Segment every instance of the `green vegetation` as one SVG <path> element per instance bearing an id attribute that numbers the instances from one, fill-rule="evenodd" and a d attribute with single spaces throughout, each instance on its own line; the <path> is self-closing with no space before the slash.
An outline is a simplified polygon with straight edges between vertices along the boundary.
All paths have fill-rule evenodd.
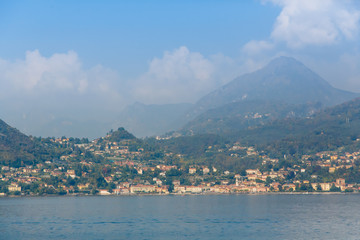
<path id="1" fill-rule="evenodd" d="M 226 130 L 216 133 L 208 133 L 159 139 L 155 138 L 138 139 L 123 128 L 110 132 L 104 137 L 90 141 L 84 138 L 52 138 L 28 137 L 0 120 L 0 193 L 12 195 L 90 194 L 130 192 L 131 186 L 138 186 L 137 192 L 179 193 L 178 185 L 187 186 L 190 192 L 207 191 L 212 187 L 218 192 L 284 191 L 313 192 L 313 191 L 350 192 L 359 191 L 360 175 L 360 98 L 322 111 L 305 118 L 290 117 L 280 120 L 270 120 L 266 123 L 234 131 Z"/>
<path id="2" fill-rule="evenodd" d="M 115 131 L 110 131 L 109 136 L 107 139 L 112 142 L 119 142 L 123 140 L 128 140 L 135 139 L 135 136 L 132 134 L 128 132 L 122 127 L 121 128 L 117 128 L 119 129 Z"/>
<path id="3" fill-rule="evenodd" d="M 262 126 L 275 120 L 280 119 L 305 118 L 310 116 L 315 112 L 322 108 L 321 102 L 302 104 L 297 105 L 279 101 L 259 100 L 245 100 L 238 102 L 230 103 L 214 109 L 210 109 L 185 125 L 185 126 L 180 132 L 184 134 L 199 134 L 210 133 L 223 135 L 258 126 Z"/>
<path id="4" fill-rule="evenodd" d="M 242 144 L 255 146 L 258 149 L 264 150 L 267 154 L 281 158 L 285 155 L 292 158 L 299 158 L 301 155 L 314 153 L 322 151 L 333 150 L 342 147 L 355 150 L 359 145 L 358 139 L 360 138 L 360 98 L 322 111 L 309 118 L 293 118 L 281 120 L 275 120 L 263 126 L 258 126 L 248 129 L 235 132 L 226 136 L 233 141 L 240 141 Z"/>

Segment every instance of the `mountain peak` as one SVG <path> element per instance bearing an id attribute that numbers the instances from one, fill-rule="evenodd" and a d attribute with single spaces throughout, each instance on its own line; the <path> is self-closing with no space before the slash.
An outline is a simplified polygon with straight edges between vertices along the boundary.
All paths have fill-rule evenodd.
<path id="1" fill-rule="evenodd" d="M 319 102 L 326 106 L 330 106 L 344 102 L 358 96 L 357 94 L 337 89 L 333 87 L 316 73 L 297 60 L 291 57 L 282 56 L 274 59 L 263 68 L 251 73 L 240 76 L 219 89 L 207 95 L 197 102 L 194 112 L 202 112 L 209 109 L 221 106 L 225 104 L 242 101 L 254 100 L 277 101 L 281 101 L 293 104 L 300 104 L 312 102 Z"/>
<path id="2" fill-rule="evenodd" d="M 280 56 L 278 57 L 277 57 L 273 59 L 268 63 L 271 64 L 285 64 L 283 63 L 287 64 L 291 63 L 292 64 L 299 64 L 304 65 L 301 62 L 292 57 L 284 56 Z"/>
<path id="3" fill-rule="evenodd" d="M 312 75 L 312 78 L 314 78 L 316 74 L 317 81 L 324 82 L 322 83 L 328 84 L 327 82 L 310 69 L 307 67 L 301 62 L 292 57 L 288 57 L 283 56 L 275 58 L 268 63 L 264 68 L 260 69 L 262 71 L 269 71 L 275 73 L 279 75 L 284 75 L 284 74 L 288 75 L 289 80 L 294 80 L 296 79 L 295 75 L 302 75 L 307 74 Z"/>

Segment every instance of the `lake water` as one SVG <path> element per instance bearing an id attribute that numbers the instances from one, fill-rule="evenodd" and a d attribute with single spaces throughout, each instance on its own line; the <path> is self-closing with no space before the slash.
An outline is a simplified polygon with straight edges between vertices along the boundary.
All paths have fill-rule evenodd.
<path id="1" fill-rule="evenodd" d="M 349 195 L 223 195 L 201 196 L 162 196 L 90 197 L 48 197 L 0 198 L 0 239 L 189 239 L 338 239 L 360 239 L 360 195 L 355 194 Z"/>

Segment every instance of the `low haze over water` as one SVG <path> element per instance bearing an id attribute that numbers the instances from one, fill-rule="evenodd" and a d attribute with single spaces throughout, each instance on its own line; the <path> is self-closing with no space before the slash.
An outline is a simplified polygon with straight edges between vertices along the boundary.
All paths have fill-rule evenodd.
<path id="1" fill-rule="evenodd" d="M 118 197 L 62 197 L 0 198 L 0 239 L 359 239 L 360 213 L 360 195 L 356 194 L 348 195 L 341 194 L 337 195 L 224 195 L 202 196 L 140 196 Z"/>

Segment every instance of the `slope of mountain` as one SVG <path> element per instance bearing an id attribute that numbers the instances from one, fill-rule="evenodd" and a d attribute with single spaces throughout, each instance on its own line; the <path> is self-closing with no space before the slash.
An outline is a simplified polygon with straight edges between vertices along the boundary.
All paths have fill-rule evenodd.
<path id="1" fill-rule="evenodd" d="M 257 71 L 238 77 L 231 82 L 217 90 L 205 96 L 197 102 L 190 112 L 187 113 L 188 122 L 179 132 L 182 134 L 214 133 L 218 134 L 237 131 L 249 127 L 265 124 L 276 119 L 280 119 L 292 117 L 306 117 L 310 116 L 315 112 L 325 107 L 339 104 L 359 96 L 359 94 L 341 90 L 334 88 L 323 79 L 304 65 L 293 58 L 285 57 L 279 57 L 270 62 L 267 66 Z"/>
<path id="2" fill-rule="evenodd" d="M 223 106 L 208 110 L 185 125 L 180 132 L 185 135 L 200 134 L 206 133 L 223 134 L 242 129 L 258 125 L 263 125 L 269 122 L 277 119 L 294 118 L 300 118 L 312 116 L 317 111 L 321 109 L 322 105 L 319 103 L 312 103 L 293 105 L 295 104 L 288 104 L 284 102 L 259 100 L 253 100 L 251 101 L 243 101 L 227 104 Z"/>
<path id="3" fill-rule="evenodd" d="M 268 65 L 258 71 L 240 76 L 224 86 L 200 99 L 189 114 L 190 117 L 198 115 L 207 110 L 221 106 L 229 103 L 250 100 L 283 101 L 292 104 L 298 104 L 312 102 L 319 102 L 325 106 L 332 106 L 352 99 L 360 95 L 354 93 L 334 88 L 318 75 L 301 63 L 293 58 L 287 57 L 279 57 L 270 62 Z"/>
<path id="4" fill-rule="evenodd" d="M 248 129 L 232 133 L 227 135 L 235 141 L 238 140 L 245 144 L 254 145 L 260 148 L 276 153 L 280 156 L 287 154 L 305 154 L 311 152 L 315 152 L 331 150 L 341 147 L 348 147 L 353 145 L 360 146 L 360 97 L 348 102 L 323 110 L 309 118 L 298 118 L 277 120 L 263 126 L 258 126 Z"/>
<path id="5" fill-rule="evenodd" d="M 131 132 L 135 134 L 135 136 L 140 137 L 159 135 L 172 130 L 176 129 L 185 124 L 181 118 L 192 106 L 192 104 L 175 104 L 153 105 L 147 105 L 140 103 L 136 103 L 125 108 L 120 116 L 116 122 L 115 126 L 123 126 Z"/>
<path id="6" fill-rule="evenodd" d="M 199 164 L 203 162 L 207 164 L 216 164 L 220 166 L 237 167 L 240 169 L 245 166 L 251 167 L 255 164 L 261 164 L 261 159 L 256 156 L 252 159 L 248 158 L 232 158 L 229 154 L 217 149 L 225 149 L 235 143 L 239 143 L 243 146 L 253 146 L 260 152 L 264 152 L 267 156 L 280 159 L 283 164 L 294 159 L 295 160 L 300 160 L 304 154 L 312 154 L 324 151 L 340 150 L 346 152 L 355 152 L 360 150 L 360 97 L 342 104 L 324 109 L 316 113 L 309 117 L 301 118 L 293 117 L 272 120 L 262 125 L 257 125 L 236 131 L 234 130 L 219 134 L 196 134 L 188 136 L 183 136 L 166 139 L 157 142 L 160 148 L 166 151 L 178 154 Z"/>
<path id="7" fill-rule="evenodd" d="M 32 162 L 35 158 L 33 154 L 34 148 L 35 150 L 35 145 L 34 141 L 30 138 L 16 129 L 11 127 L 7 124 L 4 121 L 0 120 L 0 163 L 6 165 L 7 165 L 11 162 L 15 161 L 20 162 Z"/>

